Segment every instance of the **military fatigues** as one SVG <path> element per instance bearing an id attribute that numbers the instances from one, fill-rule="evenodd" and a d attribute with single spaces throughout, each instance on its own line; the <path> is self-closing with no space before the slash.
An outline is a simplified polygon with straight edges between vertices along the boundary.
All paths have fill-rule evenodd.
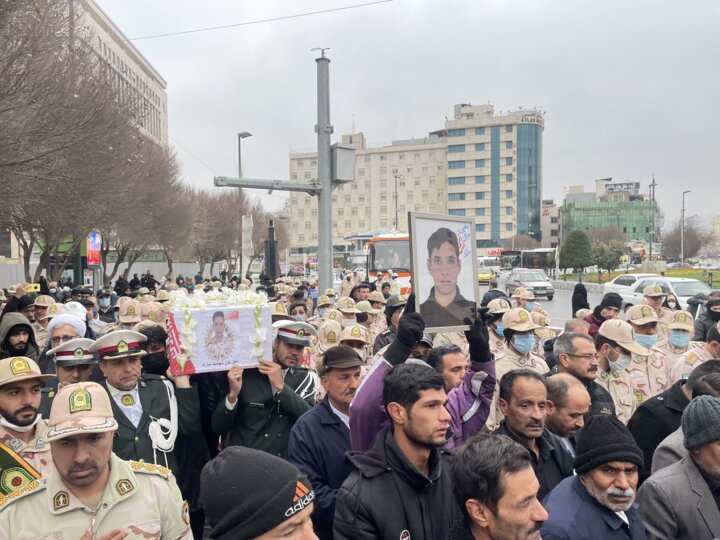
<path id="1" fill-rule="evenodd" d="M 0 442 L 30 465 L 36 472 L 42 475 L 51 467 L 53 462 L 49 443 L 45 442 L 48 430 L 48 426 L 47 421 L 40 419 L 35 427 L 35 434 L 29 444 L 25 444 L 22 440 L 14 437 L 5 427 L 0 425 Z M 0 474 L 8 471 L 6 470 L 0 470 Z M 0 489 L 0 494 L 4 491 Z M 4 452 L 1 448 L 0 452 Z"/>
<path id="2" fill-rule="evenodd" d="M 715 358 L 712 354 L 707 351 L 702 343 L 697 343 L 697 347 L 692 348 L 678 359 L 673 365 L 669 366 L 668 375 L 671 384 L 681 379 L 686 379 L 695 368 L 706 361 Z"/>
<path id="3" fill-rule="evenodd" d="M 616 415 L 619 420 L 626 424 L 629 420 L 637 408 L 638 404 L 634 392 L 630 375 L 626 370 L 605 370 L 599 368 L 597 374 L 596 383 L 600 385 L 608 391 L 612 397 L 616 410 Z"/>
<path id="4" fill-rule="evenodd" d="M 142 408 L 142 412 L 137 427 L 132 422 L 113 397 L 113 393 L 108 387 L 105 380 L 102 385 L 110 395 L 110 400 L 114 416 L 118 423 L 118 429 L 114 438 L 113 451 L 122 459 L 134 459 L 142 462 L 153 463 L 154 458 L 152 444 L 148 432 L 152 418 L 170 419 L 170 407 L 167 388 L 163 377 L 148 374 L 144 374 L 136 388 Z M 201 432 L 200 405 L 196 387 L 186 388 L 174 388 L 178 411 L 178 435 L 186 436 L 196 434 L 200 436 Z M 179 473 L 177 461 L 173 451 L 166 453 L 156 450 L 157 465 L 165 465 L 167 457 L 167 464 L 177 477 Z M 121 392 L 122 396 L 129 392 Z"/>
<path id="5" fill-rule="evenodd" d="M 499 335 L 494 331 L 493 327 L 489 327 L 489 337 L 490 339 L 489 344 L 490 350 L 493 355 L 497 356 L 503 353 L 507 345 L 504 336 Z"/>
<path id="6" fill-rule="evenodd" d="M 463 332 L 457 331 L 451 332 L 442 332 L 436 334 L 433 340 L 433 347 L 437 347 L 443 345 L 453 344 L 459 346 L 461 349 L 463 354 L 469 359 L 469 344 Z"/>
<path id="7" fill-rule="evenodd" d="M 690 342 L 688 346 L 682 349 L 678 349 L 667 340 L 651 349 L 655 354 L 663 357 L 666 365 L 668 376 L 671 385 L 679 379 L 673 379 L 672 370 L 677 361 L 689 352 L 694 350 L 703 348 L 703 344 L 699 342 Z"/>
<path id="8" fill-rule="evenodd" d="M 36 539 L 77 540 L 89 529 L 94 539 L 115 529 L 124 529 L 128 534 L 127 539 L 154 539 L 173 540 L 192 539 L 187 505 L 183 501 L 173 476 L 167 469 L 149 464 L 124 461 L 112 454 L 110 462 L 110 475 L 97 510 L 86 507 L 63 482 L 57 471 L 53 469 L 48 476 L 33 482 L 23 490 L 0 500 L 0 540 Z"/>
<path id="9" fill-rule="evenodd" d="M 244 369 L 242 387 L 234 408 L 227 408 L 227 397 L 220 402 L 212 418 L 212 428 L 217 435 L 230 434 L 229 444 L 249 447 L 287 458 L 290 429 L 298 418 L 315 404 L 315 394 L 318 383 L 316 374 L 308 369 L 296 367 L 285 371 L 283 392 L 276 393 L 270 384 L 268 377 L 255 369 Z"/>
<path id="10" fill-rule="evenodd" d="M 664 357 L 651 351 L 650 356 L 642 356 L 636 353 L 632 353 L 632 361 L 627 370 L 630 376 L 633 392 L 638 405 L 642 403 L 651 397 L 658 394 L 671 386 Z"/>
<path id="11" fill-rule="evenodd" d="M 43 350 L 46 346 L 49 340 L 49 335 L 47 329 L 42 327 L 37 321 L 32 323 L 31 323 L 34 333 L 36 342 L 38 349 Z"/>
<path id="12" fill-rule="evenodd" d="M 663 341 L 668 339 L 669 334 L 669 328 L 668 326 L 672 321 L 676 312 L 665 307 L 661 307 L 657 313 L 658 319 L 658 333 L 659 341 Z"/>
<path id="13" fill-rule="evenodd" d="M 495 360 L 495 368 L 497 384 L 493 398 L 488 419 L 485 426 L 488 431 L 495 431 L 504 417 L 498 405 L 499 391 L 499 384 L 503 376 L 509 372 L 518 369 L 530 369 L 542 375 L 547 373 L 549 369 L 543 357 L 531 352 L 526 356 L 521 356 L 508 345 L 501 354 L 496 355 Z"/>

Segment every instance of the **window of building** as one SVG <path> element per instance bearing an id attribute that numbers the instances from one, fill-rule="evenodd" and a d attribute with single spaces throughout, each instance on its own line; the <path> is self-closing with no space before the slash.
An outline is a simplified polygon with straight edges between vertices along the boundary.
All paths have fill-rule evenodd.
<path id="1" fill-rule="evenodd" d="M 448 195 L 448 200 L 451 201 L 460 201 L 465 200 L 465 193 L 451 193 L 449 194 Z"/>
<path id="2" fill-rule="evenodd" d="M 413 193 L 414 192 L 411 191 L 407 192 L 406 197 L 408 200 L 412 200 L 413 198 Z"/>
<path id="3" fill-rule="evenodd" d="M 427 190 L 423 190 L 422 193 L 422 197 L 423 199 L 427 199 L 428 197 L 428 192 Z"/>
<path id="4" fill-rule="evenodd" d="M 475 146 L 475 150 L 478 151 L 484 151 L 485 149 L 485 143 L 476 143 Z"/>
<path id="5" fill-rule="evenodd" d="M 346 230 L 350 230 L 351 226 L 351 222 L 349 221 L 345 221 L 345 228 Z"/>
<path id="6" fill-rule="evenodd" d="M 419 152 L 415 152 L 413 158 L 414 156 L 414 160 L 419 160 L 420 158 L 420 154 Z"/>
<path id="7" fill-rule="evenodd" d="M 484 200 L 485 198 L 485 192 L 476 192 L 475 195 L 475 199 L 478 200 Z"/>
<path id="8" fill-rule="evenodd" d="M 475 208 L 475 216 L 485 216 L 485 208 Z"/>
<path id="9" fill-rule="evenodd" d="M 479 160 L 475 160 L 475 167 L 479 168 L 484 167 L 485 167 L 485 160 L 483 159 L 477 159 Z"/>
<path id="10" fill-rule="evenodd" d="M 350 203 L 351 201 L 351 195 L 345 195 L 344 198 L 344 202 L 346 203 Z"/>
<path id="11" fill-rule="evenodd" d="M 465 209 L 448 209 L 449 215 L 458 216 L 465 216 Z"/>
<path id="12" fill-rule="evenodd" d="M 380 224 L 382 228 L 383 227 L 387 227 L 388 225 L 388 224 L 387 220 L 381 220 Z"/>
<path id="13" fill-rule="evenodd" d="M 435 152 L 433 151 L 429 151 L 428 156 L 429 159 L 433 159 L 435 156 Z"/>
<path id="14" fill-rule="evenodd" d="M 481 175 L 477 176 L 475 176 L 475 183 L 478 184 L 484 184 L 485 182 L 485 176 Z"/>
<path id="15" fill-rule="evenodd" d="M 360 220 L 359 222 L 359 226 L 362 230 L 363 229 L 366 227 L 366 221 L 364 220 Z"/>
<path id="16" fill-rule="evenodd" d="M 306 171 L 305 173 L 304 171 L 304 178 L 305 180 L 309 180 L 310 178 L 310 172 Z"/>
<path id="17" fill-rule="evenodd" d="M 451 185 L 464 185 L 465 183 L 465 177 L 449 177 L 448 180 L 448 184 Z"/>
<path id="18" fill-rule="evenodd" d="M 435 204 L 431 204 L 430 207 L 430 212 L 436 212 L 437 210 L 437 205 Z"/>
<path id="19" fill-rule="evenodd" d="M 360 168 L 359 170 L 358 168 L 358 176 L 360 177 L 364 177 L 365 175 L 365 170 L 364 168 Z"/>
<path id="20" fill-rule="evenodd" d="M 413 168 L 412 165 L 408 165 L 406 168 L 406 173 L 411 173 L 413 172 Z"/>
<path id="21" fill-rule="evenodd" d="M 513 142 L 511 141 L 506 141 L 505 144 L 505 148 L 508 149 L 512 149 L 513 147 Z"/>
<path id="22" fill-rule="evenodd" d="M 465 150 L 465 146 L 466 145 L 463 144 L 459 145 L 449 145 L 448 148 L 448 152 L 451 153 L 455 153 L 464 152 Z"/>
<path id="23" fill-rule="evenodd" d="M 303 168 L 304 164 L 302 160 L 299 160 L 297 163 L 297 167 L 299 168 Z"/>
<path id="24" fill-rule="evenodd" d="M 505 164 L 508 166 L 512 166 L 513 162 L 513 161 L 512 157 L 506 157 L 505 160 Z"/>
<path id="25" fill-rule="evenodd" d="M 311 216 L 316 218 L 318 210 L 316 208 L 312 208 L 314 209 L 311 209 Z"/>
<path id="26" fill-rule="evenodd" d="M 449 161 L 448 164 L 448 168 L 451 169 L 460 169 L 465 168 L 465 162 L 464 160 L 462 161 Z"/>
<path id="27" fill-rule="evenodd" d="M 387 212 L 387 206 L 381 206 L 380 209 L 381 214 L 386 214 Z"/>
<path id="28" fill-rule="evenodd" d="M 291 179 L 293 180 L 297 180 L 298 178 L 297 174 L 296 173 L 292 173 L 291 175 Z"/>
<path id="29" fill-rule="evenodd" d="M 427 174 L 428 172 L 428 167 L 427 165 L 423 165 L 421 169 L 421 173 L 423 174 Z"/>
<path id="30" fill-rule="evenodd" d="M 550 224 L 554 224 L 558 223 L 558 218 L 556 217 L 551 217 L 550 222 L 552 223 Z"/>
<path id="31" fill-rule="evenodd" d="M 559 230 L 557 229 L 551 229 L 550 231 L 550 235 L 555 237 L 559 236 Z"/>
<path id="32" fill-rule="evenodd" d="M 513 224 L 511 223 L 507 223 L 505 227 L 506 231 L 512 231 L 513 229 Z"/>
<path id="33" fill-rule="evenodd" d="M 384 155 L 380 155 L 379 158 L 380 161 L 386 161 L 386 156 Z"/>
<path id="34" fill-rule="evenodd" d="M 311 160 L 310 166 L 312 167 L 316 167 L 317 165 L 317 161 L 315 160 Z"/>
<path id="35" fill-rule="evenodd" d="M 387 168 L 385 167 L 380 167 L 379 172 L 381 176 L 386 176 L 387 174 Z"/>
<path id="36" fill-rule="evenodd" d="M 364 195 L 358 195 L 358 202 L 365 202 L 365 198 Z"/>
<path id="37" fill-rule="evenodd" d="M 405 159 L 405 155 L 404 154 L 400 154 L 399 156 L 399 160 L 403 160 Z"/>
<path id="38" fill-rule="evenodd" d="M 386 193 L 381 193 L 380 200 L 382 201 L 386 201 L 387 199 L 387 197 Z"/>
<path id="39" fill-rule="evenodd" d="M 303 209 L 299 209 L 298 212 L 298 216 L 300 217 L 304 217 L 304 211 Z"/>
<path id="40" fill-rule="evenodd" d="M 357 207 L 353 207 L 351 210 L 351 215 L 356 216 L 358 215 L 358 211 Z"/>
<path id="41" fill-rule="evenodd" d="M 506 174 L 505 177 L 506 182 L 512 182 L 513 180 L 513 175 L 511 174 Z"/>
<path id="42" fill-rule="evenodd" d="M 345 208 L 341 207 L 337 209 L 339 217 L 340 216 L 344 216 L 344 209 Z"/>
<path id="43" fill-rule="evenodd" d="M 483 135 L 485 132 L 485 128 L 483 127 L 477 127 L 479 128 L 475 128 L 475 135 Z"/>
<path id="44" fill-rule="evenodd" d="M 311 223 L 309 222 L 305 222 L 305 230 L 310 230 L 311 228 Z"/>
<path id="45" fill-rule="evenodd" d="M 437 165 L 437 169 L 438 171 L 442 171 L 444 168 L 444 164 L 442 163 L 438 163 Z"/>
<path id="46" fill-rule="evenodd" d="M 464 136 L 465 134 L 465 129 L 459 128 L 461 129 L 452 129 L 448 130 L 448 136 L 451 137 L 455 137 Z"/>
<path id="47" fill-rule="evenodd" d="M 506 198 L 512 198 L 513 194 L 512 190 L 506 190 L 505 194 L 506 196 Z"/>
<path id="48" fill-rule="evenodd" d="M 369 156 L 364 156 L 364 162 L 366 163 L 370 163 L 371 159 L 371 157 Z"/>
<path id="49" fill-rule="evenodd" d="M 512 133 L 513 131 L 513 126 L 511 125 L 507 125 L 505 131 L 509 133 Z"/>
<path id="50" fill-rule="evenodd" d="M 508 215 L 512 215 L 513 211 L 513 208 L 511 207 L 505 207 L 505 214 Z"/>
<path id="51" fill-rule="evenodd" d="M 478 232 L 485 232 L 485 224 L 476 224 L 475 227 L 475 231 Z"/>

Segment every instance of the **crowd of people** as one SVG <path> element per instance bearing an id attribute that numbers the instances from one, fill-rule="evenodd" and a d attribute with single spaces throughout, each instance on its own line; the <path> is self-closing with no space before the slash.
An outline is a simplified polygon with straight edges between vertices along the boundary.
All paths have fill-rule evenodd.
<path id="1" fill-rule="evenodd" d="M 605 294 L 597 306 L 590 306 L 582 284 L 573 293 L 572 318 L 555 327 L 550 306 L 541 304 L 530 289 L 518 289 L 508 298 L 493 281 L 479 304 L 466 307 L 465 330 L 431 333 L 413 294 L 401 295 L 392 271 L 372 276 L 372 282 L 354 270 L 342 273 L 340 290 L 320 289 L 315 278 L 283 277 L 257 285 L 249 279 L 204 276 L 156 278 L 149 272 L 96 290 L 42 281 L 39 292 L 27 283 L 9 287 L 0 298 L 0 539 L 51 538 L 113 539 L 144 538 L 444 539 L 706 539 L 720 537 L 720 292 L 711 295 L 696 318 L 656 285 L 644 289 L 644 302 L 621 315 L 622 300 L 616 293 Z M 172 296 L 228 288 L 266 293 L 272 320 L 272 358 L 261 359 L 258 367 L 189 375 L 172 374 L 168 358 L 168 302 Z"/>

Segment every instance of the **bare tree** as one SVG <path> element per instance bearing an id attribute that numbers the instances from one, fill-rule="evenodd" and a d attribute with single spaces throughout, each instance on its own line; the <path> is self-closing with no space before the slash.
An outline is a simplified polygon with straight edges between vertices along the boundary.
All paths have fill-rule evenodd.
<path id="1" fill-rule="evenodd" d="M 602 244 L 609 245 L 613 242 L 618 242 L 624 245 L 627 240 L 626 234 L 623 231 L 619 226 L 610 226 L 606 227 L 594 227 L 587 230 L 586 233 L 593 244 Z"/>
<path id="2" fill-rule="evenodd" d="M 705 230 L 698 224 L 696 220 L 687 219 L 685 223 L 684 234 L 683 253 L 685 258 L 691 258 L 697 255 L 702 248 L 711 242 L 713 238 L 712 234 Z M 674 227 L 663 234 L 662 243 L 665 256 L 669 259 L 679 259 L 681 252 L 681 228 L 679 220 Z"/>
<path id="3" fill-rule="evenodd" d="M 504 249 L 508 250 L 512 249 L 517 250 L 522 250 L 539 248 L 542 245 L 539 241 L 527 235 L 515 235 L 505 241 Z"/>

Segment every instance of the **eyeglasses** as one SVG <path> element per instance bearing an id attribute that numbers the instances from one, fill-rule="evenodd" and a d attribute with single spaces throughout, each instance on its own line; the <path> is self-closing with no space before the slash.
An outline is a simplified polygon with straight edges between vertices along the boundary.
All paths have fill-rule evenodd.
<path id="1" fill-rule="evenodd" d="M 590 354 L 580 355 L 569 353 L 565 353 L 569 356 L 583 359 L 584 360 L 589 361 L 596 360 L 600 358 L 600 355 L 596 353 L 594 354 Z"/>
<path id="2" fill-rule="evenodd" d="M 65 335 L 63 336 L 54 336 L 50 339 L 51 343 L 56 344 L 74 339 L 75 339 L 79 336 L 73 336 Z"/>

